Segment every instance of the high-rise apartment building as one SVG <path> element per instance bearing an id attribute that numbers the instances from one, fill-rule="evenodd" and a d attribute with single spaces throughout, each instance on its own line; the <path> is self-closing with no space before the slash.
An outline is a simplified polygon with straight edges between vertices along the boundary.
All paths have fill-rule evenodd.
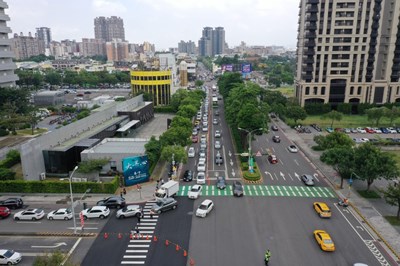
<path id="1" fill-rule="evenodd" d="M 106 46 L 107 60 L 111 62 L 118 61 L 123 61 L 128 59 L 129 55 L 129 43 L 121 40 L 119 39 L 114 39 L 113 41 L 109 42 L 106 43 Z"/>
<path id="2" fill-rule="evenodd" d="M 5 14 L 5 11 L 8 7 L 7 3 L 2 0 L 0 0 L 0 58 L 1 56 L 0 65 L 0 87 L 6 87 L 15 86 L 16 84 L 15 82 L 19 79 L 17 75 L 14 74 L 14 70 L 17 68 L 15 63 L 12 60 L 15 56 L 11 49 L 12 42 L 7 35 L 12 32 L 8 26 L 7 28 L 7 23 L 10 19 L 8 15 Z"/>
<path id="3" fill-rule="evenodd" d="M 99 55 L 106 55 L 105 41 L 101 39 L 97 39 L 83 38 L 81 43 L 79 45 L 79 49 L 81 54 L 86 57 L 94 56 Z"/>
<path id="4" fill-rule="evenodd" d="M 296 97 L 302 106 L 308 103 L 330 103 L 334 105 L 342 103 L 350 103 L 354 105 L 361 103 L 369 103 L 378 104 L 400 102 L 400 0 L 391 0 L 301 0 L 300 6 L 297 52 Z"/>
<path id="5" fill-rule="evenodd" d="M 46 48 L 50 48 L 50 44 L 52 41 L 51 32 L 50 28 L 44 27 L 38 27 L 40 28 L 36 28 L 36 32 L 37 36 L 38 39 L 43 41 L 45 45 Z"/>
<path id="6" fill-rule="evenodd" d="M 195 54 L 196 47 L 194 42 L 190 40 L 187 42 L 186 42 L 182 40 L 178 43 L 178 52 L 180 53 Z"/>
<path id="7" fill-rule="evenodd" d="M 24 36 L 22 32 L 21 31 L 20 35 L 16 34 L 14 34 L 14 38 L 12 40 L 12 46 L 17 60 L 22 60 L 27 59 L 32 56 L 36 56 L 41 54 L 45 54 L 45 45 L 43 40 L 39 40 L 37 37 L 33 37 L 31 33 L 29 31 L 28 36 Z"/>
<path id="8" fill-rule="evenodd" d="M 102 39 L 107 42 L 109 42 L 113 40 L 114 39 L 120 39 L 125 42 L 125 34 L 123 21 L 120 17 L 112 16 L 108 18 L 104 17 L 100 16 L 102 17 L 96 17 L 94 20 L 94 25 L 95 39 Z"/>
<path id="9" fill-rule="evenodd" d="M 202 36 L 199 41 L 198 43 L 199 51 L 199 55 L 202 56 L 213 56 L 219 54 L 223 54 L 225 50 L 225 31 L 223 27 L 217 27 L 214 29 L 211 27 L 205 27 L 202 32 Z"/>

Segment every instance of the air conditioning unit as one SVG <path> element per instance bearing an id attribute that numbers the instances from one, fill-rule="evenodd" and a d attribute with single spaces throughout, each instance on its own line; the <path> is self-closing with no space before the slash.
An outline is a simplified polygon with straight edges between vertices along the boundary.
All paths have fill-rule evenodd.
<path id="1" fill-rule="evenodd" d="M 46 179 L 46 175 L 45 172 L 44 172 L 40 174 L 40 180 L 42 181 Z"/>

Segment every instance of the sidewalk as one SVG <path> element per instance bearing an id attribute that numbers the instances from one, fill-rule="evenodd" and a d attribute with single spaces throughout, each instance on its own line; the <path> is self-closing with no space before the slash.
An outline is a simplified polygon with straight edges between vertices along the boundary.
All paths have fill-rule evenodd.
<path id="1" fill-rule="evenodd" d="M 340 190 L 340 178 L 337 172 L 330 166 L 323 163 L 319 160 L 321 152 L 314 151 L 311 147 L 316 144 L 313 140 L 313 135 L 304 133 L 300 134 L 280 120 L 276 121 L 274 119 L 273 123 L 277 124 L 289 139 L 294 142 L 311 161 L 314 165 L 329 182 L 340 197 L 344 197 L 350 194 L 350 203 L 359 216 L 372 228 L 378 239 L 381 239 L 396 256 L 400 260 L 400 228 L 396 228 L 388 223 L 381 213 L 387 214 L 389 209 L 392 209 L 383 199 L 373 200 L 368 200 L 360 196 L 355 190 L 363 189 L 363 184 L 360 182 L 354 182 L 352 191 L 350 193 L 347 182 L 344 183 L 344 188 Z M 390 215 L 395 215 L 396 211 L 390 213 Z M 375 182 L 372 186 L 376 185 Z"/>

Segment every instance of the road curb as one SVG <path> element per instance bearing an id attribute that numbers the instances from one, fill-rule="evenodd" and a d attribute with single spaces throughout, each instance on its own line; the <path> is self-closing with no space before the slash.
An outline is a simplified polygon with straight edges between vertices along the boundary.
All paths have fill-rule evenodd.
<path id="1" fill-rule="evenodd" d="M 73 237 L 96 237 L 97 235 L 97 233 L 78 233 L 74 234 L 73 232 L 22 232 L 24 233 L 18 232 L 0 232 L 0 236 L 38 236 L 36 237 L 45 236 L 54 236 Z"/>

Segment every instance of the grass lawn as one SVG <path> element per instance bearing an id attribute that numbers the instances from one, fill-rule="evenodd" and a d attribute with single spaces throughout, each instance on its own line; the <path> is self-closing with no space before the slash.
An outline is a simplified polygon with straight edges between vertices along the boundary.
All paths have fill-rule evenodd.
<path id="1" fill-rule="evenodd" d="M 294 97 L 294 87 L 280 87 L 276 89 L 273 90 L 276 90 L 280 92 L 285 96 L 290 97 Z"/>
<path id="2" fill-rule="evenodd" d="M 368 121 L 367 115 L 343 115 L 342 120 L 340 121 L 334 121 L 333 128 L 346 128 L 367 127 L 375 127 L 372 121 Z M 330 127 L 332 122 L 332 121 L 328 119 L 324 119 L 320 116 L 314 115 L 312 116 L 307 116 L 306 120 L 301 120 L 298 122 L 306 126 L 314 123 L 318 125 L 323 128 Z M 382 118 L 378 127 L 390 127 L 394 125 L 390 125 L 390 119 Z M 393 122 L 395 126 L 400 126 L 400 119 L 398 119 Z"/>
<path id="3" fill-rule="evenodd" d="M 394 155 L 394 157 L 393 157 L 395 160 L 397 164 L 397 165 L 399 168 L 400 170 L 400 151 L 384 151 L 386 152 Z"/>
<path id="4" fill-rule="evenodd" d="M 379 194 L 376 192 L 372 190 L 367 191 L 365 190 L 357 190 L 357 191 L 360 195 L 361 196 L 368 199 L 368 198 L 375 199 L 381 198 Z"/>
<path id="5" fill-rule="evenodd" d="M 395 216 L 384 216 L 385 218 L 391 225 L 396 226 L 400 226 L 400 220 L 396 218 L 398 217 Z"/>
<path id="6" fill-rule="evenodd" d="M 20 135 L 32 135 L 32 131 L 29 127 L 29 129 L 17 130 L 17 134 Z M 34 135 L 39 134 L 43 134 L 41 133 L 47 132 L 47 129 L 43 128 L 38 128 L 40 129 L 35 129 L 34 131 Z"/>

